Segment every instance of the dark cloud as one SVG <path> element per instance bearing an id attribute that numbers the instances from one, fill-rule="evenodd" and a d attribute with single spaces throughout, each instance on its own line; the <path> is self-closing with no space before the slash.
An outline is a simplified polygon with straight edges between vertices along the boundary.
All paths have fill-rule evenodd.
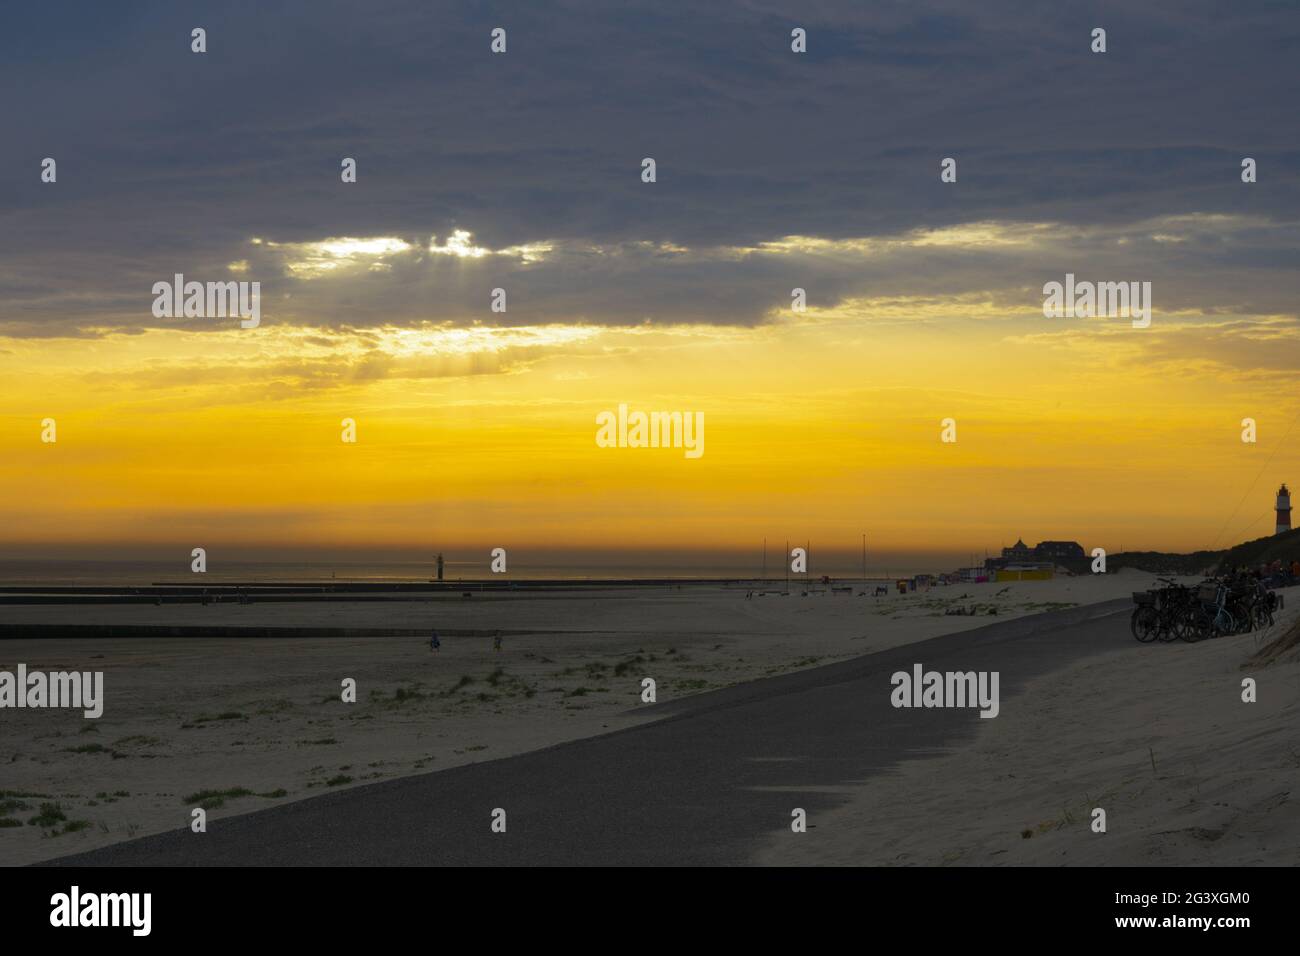
<path id="1" fill-rule="evenodd" d="M 1300 155 L 1293 110 L 1300 93 L 1300 13 L 1292 3 L 1156 1 L 1132 8 L 953 0 L 924 3 L 375 3 L 29 3 L 9 12 L 0 40 L 5 146 L 0 152 L 0 327 L 19 335 L 149 321 L 150 285 L 179 271 L 195 279 L 226 279 L 226 263 L 248 257 L 273 306 L 324 324 L 477 317 L 490 287 L 509 285 L 513 320 L 756 322 L 797 283 L 822 301 L 885 287 L 893 295 L 1041 284 L 1038 261 L 973 249 L 867 263 L 811 256 L 797 262 L 724 253 L 786 236 L 876 237 L 984 220 L 1057 223 L 1096 235 L 1121 234 L 1147 219 L 1194 213 L 1238 216 L 1259 231 L 1216 244 L 1210 228 L 1177 249 L 1120 248 L 1110 267 L 1164 284 L 1171 298 L 1243 296 L 1271 309 L 1294 298 L 1294 225 L 1300 218 Z M 251 236 L 292 244 L 337 236 L 443 237 L 460 227 L 491 249 L 551 239 L 566 252 L 535 267 L 497 256 L 471 262 L 407 262 L 355 282 L 307 283 L 257 271 Z M 1237 169 L 1246 154 L 1260 161 L 1260 183 L 1242 186 Z M 487 33 L 497 25 L 509 30 L 509 53 L 490 56 Z M 959 183 L 939 183 L 939 159 L 958 158 Z M 341 157 L 357 157 L 360 182 L 339 183 Z M 1088 52 L 1091 27 L 1108 29 L 1109 53 Z M 789 52 L 791 27 L 808 29 L 809 54 Z M 191 27 L 207 28 L 209 53 L 189 53 Z M 42 157 L 58 159 L 59 183 L 38 182 Z M 639 182 L 641 157 L 657 159 L 659 182 Z M 660 243 L 691 248 L 695 257 L 652 254 Z"/>

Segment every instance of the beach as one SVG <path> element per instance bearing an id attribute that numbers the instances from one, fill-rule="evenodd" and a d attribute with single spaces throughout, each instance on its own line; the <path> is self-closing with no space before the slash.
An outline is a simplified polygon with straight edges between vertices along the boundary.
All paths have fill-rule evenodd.
<path id="1" fill-rule="evenodd" d="M 914 760 L 840 792 L 847 802 L 821 816 L 805 841 L 774 838 L 757 858 L 767 865 L 1080 866 L 1299 865 L 1300 861 L 1300 803 L 1293 797 L 1300 760 L 1300 654 L 1296 647 L 1268 664 L 1251 660 L 1260 647 L 1300 621 L 1300 606 L 1284 610 L 1268 631 L 1193 644 L 1133 645 L 1082 660 L 1034 680 L 996 720 L 983 721 L 972 743 Z M 1242 702 L 1242 678 L 1257 681 L 1258 701 Z M 1106 810 L 1106 832 L 1089 832 L 1097 807 Z"/>
<path id="2" fill-rule="evenodd" d="M 441 649 L 432 652 L 427 637 L 151 638 L 16 638 L 0 642 L 0 668 L 104 671 L 104 715 L 95 721 L 68 710 L 9 710 L 1 750 L 7 818 L 24 824 L 0 827 L 0 860 L 7 864 L 35 862 L 189 824 L 192 806 L 206 807 L 209 821 L 357 785 L 495 759 L 647 722 L 642 680 L 652 678 L 658 704 L 716 689 L 814 667 L 1042 611 L 1114 600 L 1151 584 L 1151 575 L 1123 574 L 1000 584 L 956 585 L 885 598 L 826 592 L 755 595 L 743 587 L 699 586 L 598 589 L 453 600 L 295 603 L 3 607 L 0 623 L 22 626 L 77 621 L 127 626 L 246 627 L 441 629 Z M 26 823 L 46 804 L 57 804 L 63 818 L 42 826 Z M 341 700 L 344 680 L 356 681 L 356 703 Z M 972 616 L 944 614 L 951 606 L 984 611 Z M 1160 647 L 1164 660 L 1195 648 Z M 496 630 L 503 632 L 501 651 L 492 649 Z"/>

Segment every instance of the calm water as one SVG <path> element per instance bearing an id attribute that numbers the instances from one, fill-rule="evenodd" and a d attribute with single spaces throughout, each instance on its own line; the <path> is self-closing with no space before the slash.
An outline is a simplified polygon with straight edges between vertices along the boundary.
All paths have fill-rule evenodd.
<path id="1" fill-rule="evenodd" d="M 88 560 L 0 558 L 0 584 L 91 585 L 142 585 L 159 582 L 192 584 L 195 579 L 187 559 L 167 561 L 151 560 Z M 214 583 L 226 581 L 270 582 L 367 581 L 424 582 L 436 575 L 433 561 L 380 561 L 260 562 L 217 559 L 210 553 L 204 580 Z M 757 579 L 762 575 L 762 561 L 750 565 L 696 558 L 676 564 L 668 560 L 626 562 L 589 560 L 576 564 L 549 564 L 512 560 L 503 579 L 590 580 L 629 578 L 706 578 Z M 868 578 L 885 579 L 953 569 L 961 562 L 887 565 L 867 562 Z M 491 577 L 486 559 L 471 561 L 446 560 L 443 580 L 476 580 Z M 814 579 L 826 574 L 836 578 L 863 579 L 862 562 L 826 560 L 819 566 L 815 555 L 812 568 Z M 770 555 L 767 576 L 772 582 L 785 580 L 784 568 L 777 565 L 775 556 Z"/>

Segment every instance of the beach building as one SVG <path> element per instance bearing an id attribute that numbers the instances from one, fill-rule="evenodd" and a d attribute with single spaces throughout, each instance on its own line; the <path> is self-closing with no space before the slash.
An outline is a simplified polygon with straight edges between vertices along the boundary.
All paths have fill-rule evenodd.
<path id="1" fill-rule="evenodd" d="M 1018 563 L 1029 562 L 1033 560 L 1035 556 L 1032 549 L 1027 546 L 1022 539 L 1018 538 L 1016 544 L 1009 548 L 1003 548 L 1001 554 L 1001 560 L 1008 563 Z"/>
<path id="2" fill-rule="evenodd" d="M 1086 555 L 1083 548 L 1077 541 L 1042 541 L 1033 549 L 1035 558 L 1039 561 L 1050 561 L 1060 564 L 1067 565 L 1071 562 L 1086 561 Z"/>
<path id="3" fill-rule="evenodd" d="M 1086 562 L 1086 555 L 1081 545 L 1074 541 L 1043 541 L 1031 549 L 1020 538 L 1012 547 L 1002 549 L 1000 557 L 986 559 L 985 564 L 986 571 L 991 574 L 1004 570 L 1047 572 L 1045 578 L 1040 574 L 1023 577 L 1015 576 L 1004 578 L 997 576 L 996 580 L 1016 580 L 1047 579 L 1053 576 L 1058 566 L 1077 573 Z"/>

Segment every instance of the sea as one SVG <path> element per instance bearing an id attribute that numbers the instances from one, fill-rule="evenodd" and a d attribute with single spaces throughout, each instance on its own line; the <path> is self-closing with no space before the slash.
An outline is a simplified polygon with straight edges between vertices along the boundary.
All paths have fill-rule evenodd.
<path id="1" fill-rule="evenodd" d="M 771 557 L 764 576 L 763 564 L 694 557 L 679 561 L 658 555 L 648 559 L 587 558 L 569 563 L 532 560 L 508 562 L 506 574 L 490 574 L 486 555 L 469 560 L 446 558 L 443 570 L 443 581 L 513 580 L 581 581 L 634 580 L 688 580 L 785 581 L 785 567 Z M 436 578 L 436 565 L 433 559 L 393 561 L 378 560 L 258 561 L 222 558 L 210 554 L 202 579 L 208 583 L 427 582 Z M 136 559 L 0 558 L 0 586 L 48 585 L 53 586 L 140 586 L 159 583 L 193 584 L 199 576 L 191 571 L 188 554 L 174 560 Z M 900 557 L 897 561 L 867 562 L 866 567 L 846 557 L 835 560 L 814 555 L 810 571 L 814 581 L 824 575 L 843 580 L 887 581 L 956 568 L 960 562 L 925 563 Z M 791 574 L 791 580 L 803 579 L 809 575 Z"/>

